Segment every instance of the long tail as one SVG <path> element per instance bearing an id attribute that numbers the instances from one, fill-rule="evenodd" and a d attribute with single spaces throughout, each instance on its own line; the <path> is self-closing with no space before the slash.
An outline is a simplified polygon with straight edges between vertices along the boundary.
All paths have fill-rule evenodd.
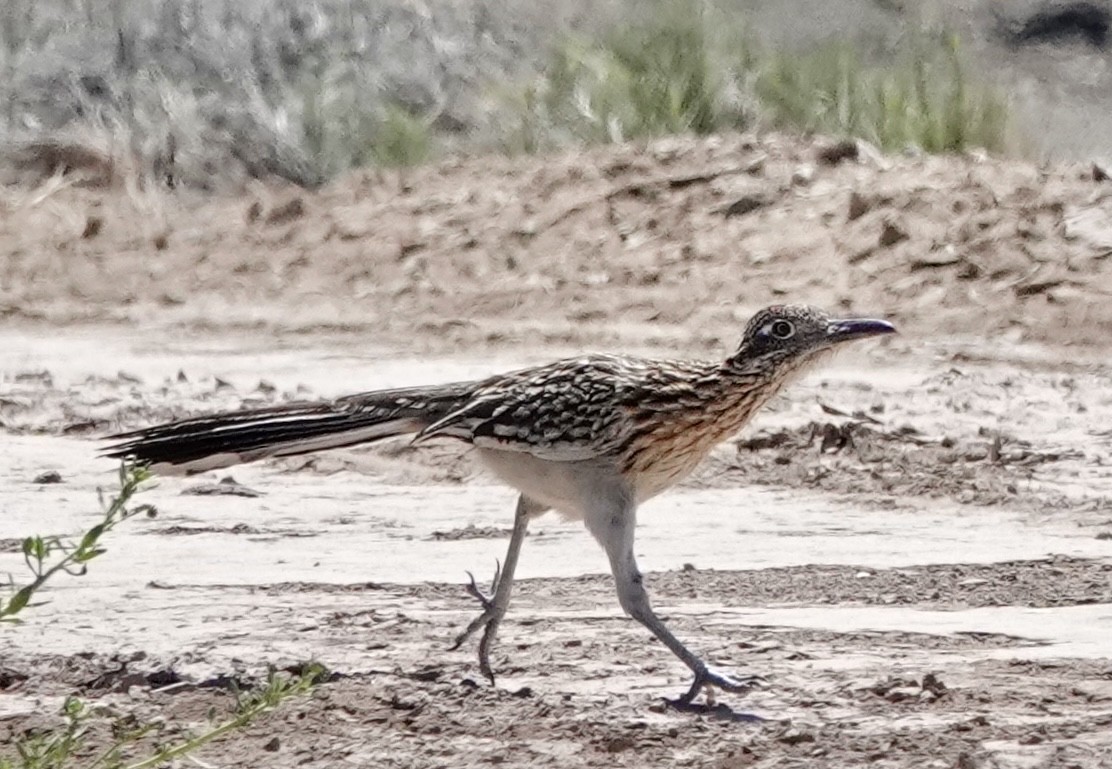
<path id="1" fill-rule="evenodd" d="M 150 464 L 156 472 L 189 474 L 279 456 L 290 456 L 374 441 L 408 433 L 415 433 L 453 410 L 466 399 L 471 389 L 469 382 L 449 385 L 369 392 L 324 402 L 297 402 L 271 407 L 222 413 L 192 418 L 110 436 L 114 443 L 103 450 L 102 455 L 115 458 L 129 458 Z"/>

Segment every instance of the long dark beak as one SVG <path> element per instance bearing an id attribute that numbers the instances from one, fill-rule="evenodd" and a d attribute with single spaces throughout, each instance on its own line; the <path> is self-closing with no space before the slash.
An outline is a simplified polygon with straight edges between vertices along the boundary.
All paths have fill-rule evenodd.
<path id="1" fill-rule="evenodd" d="M 855 319 L 842 319 L 831 321 L 827 328 L 827 336 L 833 342 L 837 343 L 874 336 L 896 333 L 896 328 L 889 322 L 877 319 Z"/>

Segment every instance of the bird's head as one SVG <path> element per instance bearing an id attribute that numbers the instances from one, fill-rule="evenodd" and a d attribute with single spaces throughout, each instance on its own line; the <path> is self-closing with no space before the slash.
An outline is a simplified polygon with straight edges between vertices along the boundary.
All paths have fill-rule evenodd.
<path id="1" fill-rule="evenodd" d="M 747 325 L 737 352 L 731 359 L 733 363 L 747 368 L 753 367 L 786 377 L 807 367 L 845 342 L 880 335 L 895 333 L 895 327 L 884 320 L 860 318 L 834 318 L 818 308 L 802 305 L 774 305 L 761 310 L 752 317 Z"/>

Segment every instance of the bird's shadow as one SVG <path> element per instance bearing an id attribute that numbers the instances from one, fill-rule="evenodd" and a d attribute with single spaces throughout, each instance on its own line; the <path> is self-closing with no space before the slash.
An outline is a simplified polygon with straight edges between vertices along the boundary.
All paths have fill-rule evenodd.
<path id="1" fill-rule="evenodd" d="M 724 703 L 711 704 L 685 702 L 666 698 L 664 700 L 667 706 L 679 712 L 708 716 L 716 720 L 721 720 L 734 723 L 764 723 L 766 719 L 751 713 L 736 711 Z"/>

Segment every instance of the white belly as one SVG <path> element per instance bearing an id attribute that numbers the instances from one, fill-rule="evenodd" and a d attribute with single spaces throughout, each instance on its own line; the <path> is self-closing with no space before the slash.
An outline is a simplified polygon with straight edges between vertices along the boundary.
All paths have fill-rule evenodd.
<path id="1" fill-rule="evenodd" d="M 619 478 L 616 470 L 591 461 L 562 462 L 539 459 L 527 453 L 489 449 L 481 449 L 477 452 L 484 466 L 501 480 L 535 502 L 555 510 L 571 520 L 583 520 L 589 507 L 598 502 L 597 495 L 611 493 Z"/>

